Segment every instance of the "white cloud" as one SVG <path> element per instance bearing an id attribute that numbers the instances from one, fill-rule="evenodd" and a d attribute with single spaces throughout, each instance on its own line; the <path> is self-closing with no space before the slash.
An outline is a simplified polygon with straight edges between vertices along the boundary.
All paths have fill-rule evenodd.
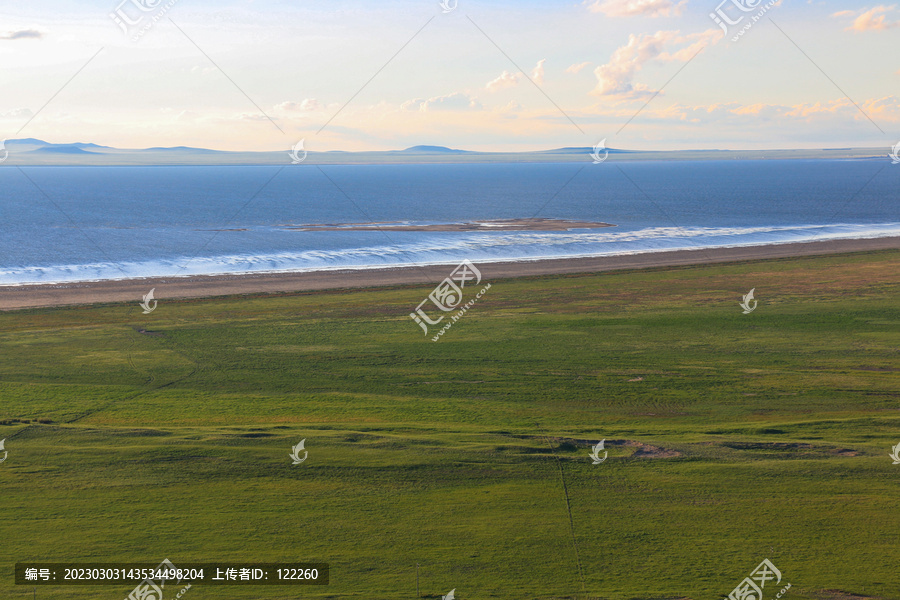
<path id="1" fill-rule="evenodd" d="M 27 108 L 20 108 L 0 113 L 0 118 L 5 119 L 19 119 L 31 117 L 33 114 L 31 110 Z"/>
<path id="2" fill-rule="evenodd" d="M 176 121 L 192 121 L 197 120 L 199 116 L 196 112 L 187 110 L 182 110 L 175 118 Z"/>
<path id="3" fill-rule="evenodd" d="M 414 111 L 416 110 L 420 110 L 426 99 L 420 98 L 416 98 L 407 101 L 401 104 L 401 110 L 410 110 Z"/>
<path id="4" fill-rule="evenodd" d="M 462 93 L 457 92 L 448 95 L 435 97 L 430 99 L 423 104 L 422 111 L 437 110 L 459 110 L 476 109 L 481 108 L 480 103 L 474 98 Z"/>
<path id="5" fill-rule="evenodd" d="M 533 81 L 539 85 L 543 85 L 544 71 L 544 64 L 546 61 L 546 59 L 541 59 L 537 64 L 533 70 L 531 77 Z"/>
<path id="6" fill-rule="evenodd" d="M 43 38 L 45 34 L 35 29 L 28 29 L 24 30 L 20 30 L 0 33 L 0 40 L 8 40 L 31 39 L 39 39 Z"/>
<path id="7" fill-rule="evenodd" d="M 283 102 L 275 106 L 275 109 L 280 110 L 294 112 L 296 111 L 309 112 L 318 110 L 322 108 L 321 104 L 316 99 L 308 98 L 300 102 L 289 101 Z"/>
<path id="8" fill-rule="evenodd" d="M 722 38 L 722 31 L 711 29 L 703 32 L 681 36 L 679 31 L 658 31 L 653 34 L 636 35 L 631 33 L 627 44 L 618 48 L 613 54 L 609 62 L 593 70 L 599 82 L 591 94 L 602 96 L 616 96 L 626 99 L 634 99 L 656 93 L 645 85 L 632 82 L 636 74 L 647 63 L 654 60 L 667 62 L 672 61 L 688 61 L 699 51 Z M 672 47 L 682 45 L 677 50 Z M 666 48 L 673 48 L 671 52 Z"/>
<path id="9" fill-rule="evenodd" d="M 514 73 L 504 70 L 502 74 L 486 84 L 486 89 L 491 92 L 495 92 L 504 89 L 516 86 L 524 76 L 523 72 Z M 547 59 L 542 59 L 537 62 L 531 73 L 531 79 L 539 85 L 543 85 L 544 73 L 544 64 Z"/>
<path id="10" fill-rule="evenodd" d="M 243 112 L 239 113 L 235 113 L 230 116 L 230 120 L 248 121 L 261 122 L 270 120 L 266 116 L 260 113 L 254 113 Z"/>
<path id="11" fill-rule="evenodd" d="M 404 102 L 400 109 L 424 112 L 439 110 L 450 110 L 455 111 L 477 109 L 483 108 L 476 98 L 460 92 L 455 92 L 447 95 L 434 97 L 426 100 L 421 98 L 418 98 Z"/>
<path id="12" fill-rule="evenodd" d="M 486 85 L 486 89 L 491 92 L 495 92 L 499 90 L 515 86 L 518 84 L 519 76 L 504 70 L 502 74 L 495 79 L 491 81 Z"/>
<path id="13" fill-rule="evenodd" d="M 734 126 L 745 127 L 751 126 L 782 127 L 797 123 L 851 123 L 855 120 L 867 119 L 852 102 L 845 98 L 819 102 L 791 104 L 761 103 L 746 105 L 734 102 L 692 106 L 674 104 L 666 107 L 646 110 L 643 118 L 664 122 L 712 123 L 727 122 Z M 900 99 L 892 95 L 881 98 L 866 99 L 859 104 L 866 114 L 883 122 L 896 123 L 900 122 Z M 618 111 L 619 116 L 629 115 L 630 110 Z"/>
<path id="14" fill-rule="evenodd" d="M 873 30 L 884 30 L 900 26 L 900 21 L 887 21 L 887 13 L 891 13 L 897 7 L 880 5 L 874 7 L 859 14 L 855 11 L 845 10 L 836 12 L 831 15 L 834 17 L 848 17 L 857 16 L 852 24 L 845 29 L 848 31 L 862 32 Z"/>
<path id="15" fill-rule="evenodd" d="M 566 70 L 567 73 L 571 73 L 576 74 L 592 63 L 588 61 L 589 62 L 584 62 L 571 65 Z"/>
<path id="16" fill-rule="evenodd" d="M 688 0 L 681 0 L 677 5 L 670 0 L 596 0 L 588 7 L 591 12 L 600 12 L 610 17 L 625 17 L 636 16 L 659 17 L 678 16 L 682 14 Z"/>

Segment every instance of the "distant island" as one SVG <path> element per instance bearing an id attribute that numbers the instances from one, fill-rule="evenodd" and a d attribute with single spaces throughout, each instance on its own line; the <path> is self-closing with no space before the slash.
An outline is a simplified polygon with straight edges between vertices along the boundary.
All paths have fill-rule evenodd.
<path id="1" fill-rule="evenodd" d="M 183 146 L 139 149 L 122 149 L 90 143 L 53 143 L 33 138 L 4 140 L 0 146 L 0 160 L 7 156 L 0 166 L 127 165 L 292 165 L 289 145 L 284 150 L 263 152 L 225 151 Z M 593 146 L 580 146 L 522 152 L 487 152 L 458 149 L 435 145 L 417 145 L 400 150 L 352 152 L 306 150 L 301 164 L 319 165 L 338 164 L 404 164 L 552 162 L 593 162 Z M 886 153 L 886 148 L 859 148 L 733 151 L 712 149 L 663 151 L 646 151 L 606 148 L 601 151 L 605 161 L 656 160 L 750 160 L 773 159 L 848 159 L 883 158 Z"/>

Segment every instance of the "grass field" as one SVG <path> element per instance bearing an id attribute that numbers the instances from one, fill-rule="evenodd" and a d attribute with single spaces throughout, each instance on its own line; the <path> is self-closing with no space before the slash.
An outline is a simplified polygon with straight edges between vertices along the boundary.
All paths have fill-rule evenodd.
<path id="1" fill-rule="evenodd" d="M 132 304 L 12 312 L 0 315 L 0 432 L 10 456 L 0 467 L 4 599 L 31 597 L 33 589 L 12 585 L 12 564 L 23 561 L 322 561 L 332 565 L 328 587 L 193 587 L 185 600 L 322 598 L 415 599 L 417 563 L 422 597 L 438 598 L 455 587 L 457 599 L 678 598 L 721 600 L 766 557 L 783 572 L 781 586 L 766 587 L 766 600 L 791 583 L 783 599 L 843 599 L 851 595 L 900 600 L 900 470 L 887 455 L 900 436 L 900 251 L 725 265 L 495 281 L 487 294 L 435 344 L 407 316 L 431 289 L 423 287 L 162 302 L 149 316 Z M 38 598 L 122 600 L 132 587 L 39 587 Z M 588 456 L 590 446 L 605 437 L 610 459 L 594 466 Z M 759 308 L 744 316 L 737 302 L 755 287 Z M 309 459 L 292 466 L 290 448 L 305 437 Z"/>

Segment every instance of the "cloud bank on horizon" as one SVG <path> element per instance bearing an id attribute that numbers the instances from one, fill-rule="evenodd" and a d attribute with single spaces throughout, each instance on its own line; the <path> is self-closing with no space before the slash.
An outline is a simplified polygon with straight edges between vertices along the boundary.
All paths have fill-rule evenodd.
<path id="1" fill-rule="evenodd" d="M 900 13 L 896 6 L 816 0 L 794 5 L 760 0 L 587 0 L 551 6 L 535 0 L 472 1 L 404 0 L 382 3 L 347 0 L 269 1 L 264 6 L 252 0 L 46 0 L 37 6 L 22 2 L 7 8 L 0 36 L 0 58 L 7 67 L 0 74 L 0 138 L 33 137 L 55 142 L 89 142 L 118 147 L 193 146 L 227 150 L 271 150 L 291 146 L 302 138 L 314 150 L 382 150 L 425 144 L 480 150 L 522 150 L 591 145 L 606 137 L 608 146 L 634 149 L 867 147 L 894 144 L 900 137 L 900 76 L 894 48 Z"/>

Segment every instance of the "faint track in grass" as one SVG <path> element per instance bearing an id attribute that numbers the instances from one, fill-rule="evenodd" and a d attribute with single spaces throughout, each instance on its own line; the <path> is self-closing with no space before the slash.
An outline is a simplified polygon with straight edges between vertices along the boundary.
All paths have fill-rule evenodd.
<path id="1" fill-rule="evenodd" d="M 545 432 L 543 436 L 557 464 L 563 489 L 571 537 L 575 553 L 575 557 L 583 593 L 586 589 L 584 575 L 575 533 L 570 500 L 564 473 L 561 461 L 555 451 L 549 438 Z"/>
<path id="2" fill-rule="evenodd" d="M 132 329 L 132 332 L 129 336 L 130 345 L 127 352 L 127 360 L 131 368 L 138 374 L 147 378 L 146 385 L 151 385 L 155 381 L 155 377 L 152 372 L 143 373 L 136 365 L 134 361 L 133 352 L 136 343 L 136 339 L 134 334 L 135 330 Z"/>
<path id="3" fill-rule="evenodd" d="M 83 419 L 100 412 L 120 402 L 134 399 L 142 396 L 165 388 L 181 382 L 191 377 L 200 371 L 199 363 L 178 353 L 183 358 L 195 364 L 190 373 L 158 386 L 148 389 L 146 389 L 127 397 L 117 399 L 97 408 L 89 410 L 69 420 L 62 422 L 66 424 L 72 424 Z"/>
<path id="4" fill-rule="evenodd" d="M 191 371 L 185 375 L 165 383 L 148 388 L 126 397 L 117 399 L 95 408 L 89 410 L 62 423 L 71 424 L 103 411 L 117 403 L 134 399 L 171 386 L 186 380 L 193 376 L 203 369 L 200 362 L 185 355 L 171 344 L 167 344 L 168 349 L 193 365 Z M 133 334 L 139 330 L 131 328 L 132 334 L 128 337 L 131 343 L 126 353 L 126 358 L 130 367 L 142 377 L 147 377 L 147 382 L 143 385 L 151 387 L 156 378 L 152 372 L 142 373 L 135 364 L 131 352 L 137 342 Z"/>

